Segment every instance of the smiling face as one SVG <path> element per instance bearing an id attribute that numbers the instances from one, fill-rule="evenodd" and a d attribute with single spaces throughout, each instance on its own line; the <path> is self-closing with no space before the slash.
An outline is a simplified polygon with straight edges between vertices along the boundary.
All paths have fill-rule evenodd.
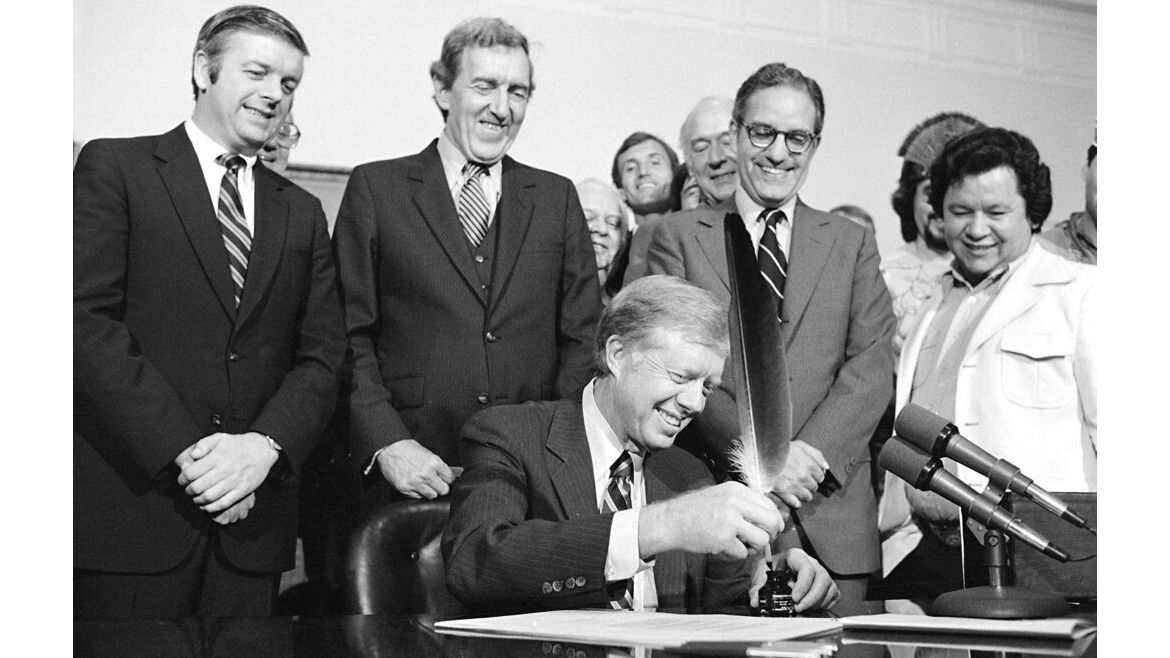
<path id="1" fill-rule="evenodd" d="M 976 285 L 999 266 L 1014 261 L 1025 253 L 1031 242 L 1032 231 L 1026 213 L 1026 203 L 1020 193 L 1016 174 L 1010 167 L 1002 166 L 984 173 L 963 178 L 947 190 L 943 203 L 945 236 L 948 245 L 955 256 L 957 268 L 972 285 Z"/>
<path id="2" fill-rule="evenodd" d="M 592 241 L 597 267 L 605 276 L 614 259 L 623 246 L 625 239 L 624 217 L 619 197 L 611 188 L 597 183 L 589 182 L 578 186 L 578 192 Z"/>
<path id="3" fill-rule="evenodd" d="M 749 140 L 747 127 L 757 123 L 781 131 L 801 130 L 810 133 L 816 133 L 816 108 L 812 99 L 806 91 L 788 86 L 760 88 L 750 96 L 744 105 L 742 125 L 736 127 L 736 143 L 739 178 L 744 189 L 754 202 L 765 208 L 779 207 L 796 196 L 806 177 L 820 140 L 816 138 L 804 153 L 795 156 L 788 149 L 783 135 L 777 135 L 773 143 L 766 148 L 755 147 Z"/>
<path id="4" fill-rule="evenodd" d="M 196 84 L 203 91 L 197 98 L 193 118 L 196 125 L 218 143 L 230 151 L 250 156 L 255 154 L 275 133 L 291 107 L 294 92 L 303 75 L 303 54 L 289 42 L 274 36 L 238 30 L 228 36 L 223 50 L 218 57 L 219 71 L 212 82 L 213 61 L 202 50 L 195 54 L 193 74 Z"/>
<path id="5" fill-rule="evenodd" d="M 649 139 L 629 148 L 618 156 L 618 164 L 623 196 L 626 201 L 636 213 L 648 212 L 647 208 L 660 205 L 669 198 L 673 176 L 670 159 L 663 146 L 655 140 Z"/>
<path id="6" fill-rule="evenodd" d="M 606 418 L 618 434 L 629 438 L 645 451 L 661 450 L 671 446 L 679 432 L 704 409 L 707 396 L 719 385 L 725 357 L 713 348 L 694 342 L 676 330 L 657 330 L 638 343 L 625 346 L 617 336 L 612 336 L 606 346 L 606 358 L 613 380 L 612 394 L 609 398 L 613 417 Z"/>
<path id="7" fill-rule="evenodd" d="M 445 133 L 466 158 L 489 166 L 502 159 L 516 138 L 523 122 L 531 90 L 531 64 L 523 49 L 503 46 L 486 47 L 468 47 L 461 55 L 458 73 L 450 88 L 444 89 L 440 81 L 434 80 L 435 101 L 446 114 Z"/>
<path id="8" fill-rule="evenodd" d="M 936 252 L 943 253 L 948 250 L 945 238 L 942 218 L 937 216 L 930 204 L 930 181 L 928 177 L 919 183 L 916 190 L 913 205 L 914 217 L 919 236 L 929 248 Z"/>
<path id="9" fill-rule="evenodd" d="M 704 104 L 689 118 L 682 141 L 685 160 L 699 188 L 705 196 L 715 202 L 723 201 L 732 196 L 738 184 L 735 145 L 729 129 L 732 117 L 730 103 L 716 104 Z"/>

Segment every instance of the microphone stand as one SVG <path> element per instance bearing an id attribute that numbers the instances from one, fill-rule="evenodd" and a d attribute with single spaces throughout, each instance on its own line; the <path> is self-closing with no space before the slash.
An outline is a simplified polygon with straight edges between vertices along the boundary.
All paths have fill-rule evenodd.
<path id="1" fill-rule="evenodd" d="M 984 538 L 984 553 L 989 572 L 989 585 L 963 589 L 945 593 L 936 598 L 928 611 L 931 616 L 969 617 L 991 619 L 1024 619 L 1057 617 L 1071 614 L 1071 608 L 1063 597 L 1005 583 L 1009 562 L 1006 550 L 1006 539 L 1001 531 L 988 528 Z M 989 475 L 988 485 L 979 495 L 980 503 L 971 510 L 997 508 L 1005 498 L 1011 473 L 997 466 Z"/>

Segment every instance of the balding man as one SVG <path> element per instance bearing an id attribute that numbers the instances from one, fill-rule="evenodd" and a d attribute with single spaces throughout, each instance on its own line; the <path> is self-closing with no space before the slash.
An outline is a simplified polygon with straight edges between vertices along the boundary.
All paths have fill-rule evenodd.
<path id="1" fill-rule="evenodd" d="M 607 302 L 620 288 L 626 262 L 628 229 L 620 195 L 613 187 L 595 177 L 576 182 L 576 187 L 587 223 L 596 261 L 603 302 Z"/>

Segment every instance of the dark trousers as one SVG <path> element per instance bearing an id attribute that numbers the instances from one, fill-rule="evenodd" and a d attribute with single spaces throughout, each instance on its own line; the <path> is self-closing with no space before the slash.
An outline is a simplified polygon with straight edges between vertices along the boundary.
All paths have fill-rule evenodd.
<path id="1" fill-rule="evenodd" d="M 177 567 L 166 572 L 154 574 L 114 573 L 74 568 L 74 620 L 145 619 L 185 617 L 244 617 L 271 616 L 280 574 L 257 574 L 238 570 L 224 559 L 213 530 L 201 536 L 189 557 Z"/>

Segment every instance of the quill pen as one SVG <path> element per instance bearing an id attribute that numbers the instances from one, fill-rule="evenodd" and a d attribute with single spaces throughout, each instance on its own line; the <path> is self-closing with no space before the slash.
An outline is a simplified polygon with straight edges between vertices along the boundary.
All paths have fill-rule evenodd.
<path id="1" fill-rule="evenodd" d="M 731 291 L 729 319 L 733 373 L 740 432 L 740 439 L 732 448 L 729 458 L 747 486 L 767 494 L 783 469 L 792 437 L 792 407 L 787 366 L 775 300 L 762 278 L 749 234 L 741 218 L 737 213 L 727 213 L 724 219 L 724 233 Z"/>

